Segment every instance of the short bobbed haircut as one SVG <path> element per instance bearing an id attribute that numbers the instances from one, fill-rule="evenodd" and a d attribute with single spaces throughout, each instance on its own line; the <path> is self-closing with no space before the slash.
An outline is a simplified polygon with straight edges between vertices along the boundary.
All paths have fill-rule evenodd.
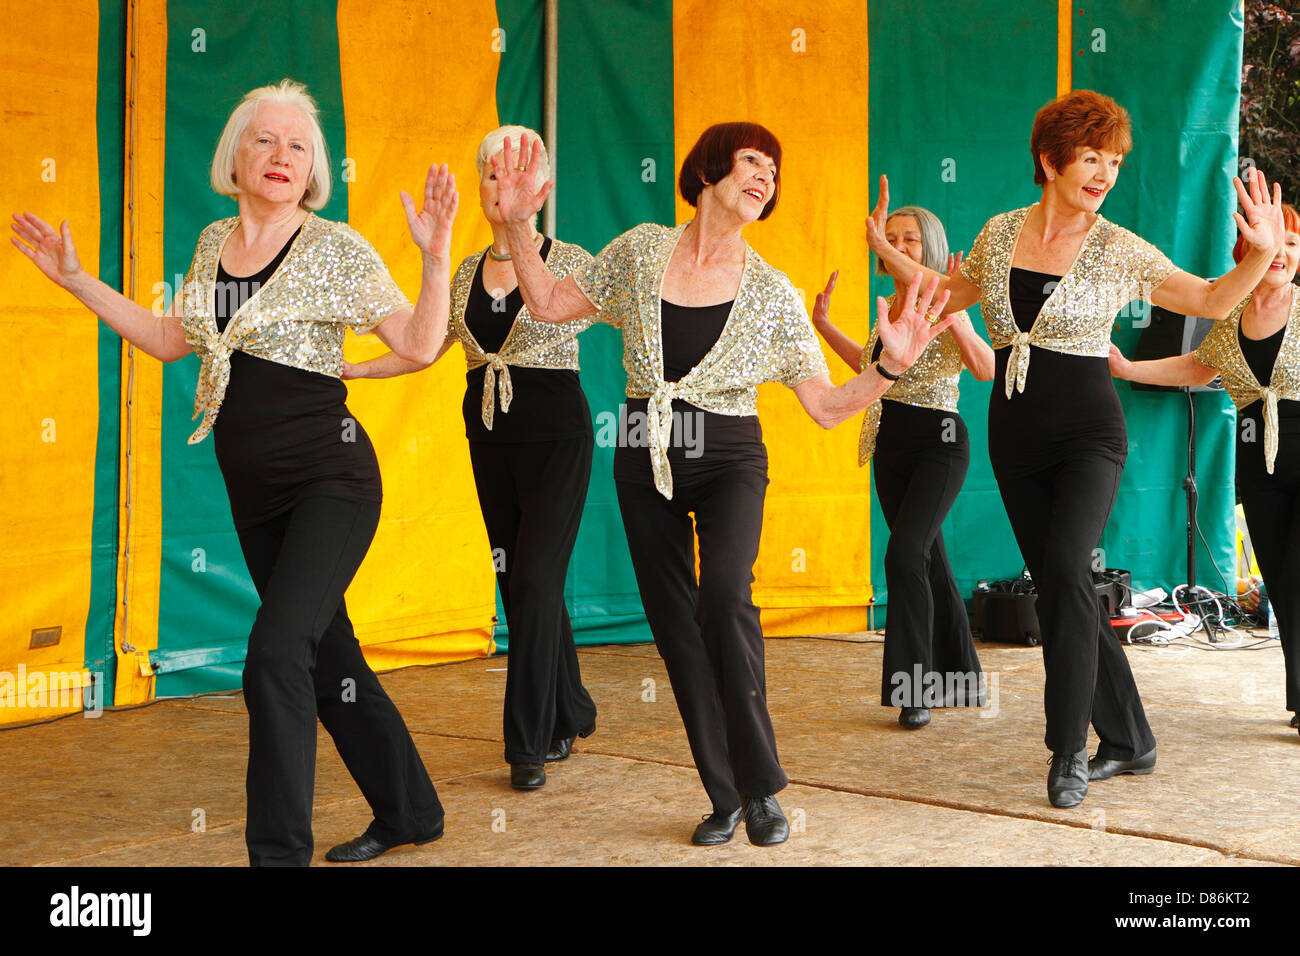
<path id="1" fill-rule="evenodd" d="M 1034 184 L 1044 186 L 1048 179 L 1041 159 L 1044 155 L 1058 172 L 1074 161 L 1077 147 L 1090 148 L 1127 155 L 1132 149 L 1131 122 L 1128 112 L 1113 98 L 1090 90 L 1074 90 L 1048 103 L 1039 110 L 1034 120 L 1030 146 L 1034 164 Z"/>
<path id="2" fill-rule="evenodd" d="M 492 157 L 499 154 L 503 147 L 505 138 L 510 137 L 513 149 L 518 150 L 522 135 L 527 135 L 530 139 L 530 155 L 532 140 L 541 143 L 540 161 L 534 166 L 531 162 L 531 156 L 525 157 L 529 162 L 529 171 L 534 172 L 534 188 L 538 189 L 551 178 L 551 168 L 549 154 L 545 143 L 538 133 L 529 128 L 517 125 L 506 125 L 489 132 L 480 143 L 476 157 L 477 168 L 481 179 L 492 169 Z"/>
<path id="3" fill-rule="evenodd" d="M 705 130 L 683 161 L 679 177 L 679 190 L 684 200 L 693 207 L 697 206 L 699 197 L 705 186 L 715 184 L 731 173 L 734 167 L 736 151 L 747 148 L 758 150 L 772 158 L 776 166 L 773 195 L 758 218 L 763 221 L 773 212 L 780 195 L 781 146 L 774 134 L 760 124 L 745 122 L 731 122 L 714 125 Z"/>
<path id="4" fill-rule="evenodd" d="M 1282 204 L 1284 227 L 1287 232 L 1300 233 L 1300 213 L 1290 204 Z M 1249 249 L 1249 245 L 1244 236 L 1239 235 L 1232 253 L 1235 262 L 1240 263 Z"/>
<path id="5" fill-rule="evenodd" d="M 886 224 L 898 216 L 909 216 L 915 219 L 920 230 L 922 246 L 922 265 L 929 269 L 942 274 L 946 273 L 948 265 L 949 246 L 944 227 L 940 219 L 928 209 L 918 206 L 904 206 L 890 212 Z M 876 274 L 889 274 L 877 255 Z"/>
<path id="6" fill-rule="evenodd" d="M 303 84 L 287 78 L 278 83 L 257 88 L 247 93 L 231 113 L 221 134 L 214 153 L 210 173 L 211 187 L 220 195 L 236 197 L 242 192 L 236 181 L 234 169 L 235 158 L 241 139 L 262 105 L 269 103 L 283 103 L 298 107 L 308 121 L 312 150 L 312 166 L 300 205 L 309 210 L 319 210 L 329 202 L 332 186 L 327 145 L 319 120 L 317 105 Z"/>

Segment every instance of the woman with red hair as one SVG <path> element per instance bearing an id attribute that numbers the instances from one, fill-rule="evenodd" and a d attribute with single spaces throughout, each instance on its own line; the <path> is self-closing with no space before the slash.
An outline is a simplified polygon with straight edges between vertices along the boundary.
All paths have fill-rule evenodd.
<path id="1" fill-rule="evenodd" d="M 1294 281 L 1300 261 L 1300 215 L 1293 206 L 1283 205 L 1286 238 L 1257 287 L 1238 304 L 1225 321 L 1217 323 L 1194 353 L 1150 361 L 1130 362 L 1112 345 L 1109 364 L 1115 377 L 1149 384 L 1183 386 L 1206 385 L 1218 375 L 1238 411 L 1236 482 L 1268 597 L 1275 610 L 1284 657 L 1286 708 L 1293 713 L 1291 726 L 1300 728 L 1300 299 Z M 1247 253 L 1247 244 L 1240 238 L 1233 253 L 1239 263 Z"/>
<path id="2" fill-rule="evenodd" d="M 538 189 L 529 170 L 541 155 L 525 135 L 514 168 L 510 140 L 495 161 L 499 205 L 523 298 L 534 319 L 560 323 L 592 316 L 621 328 L 627 377 L 627 428 L 615 453 L 614 474 L 629 549 L 647 619 L 668 674 L 694 759 L 713 808 L 691 835 L 696 845 L 726 844 L 743 816 L 750 842 L 764 846 L 782 843 L 790 830 L 775 796 L 789 782 L 779 763 L 766 697 L 762 629 L 750 590 L 761 530 L 768 462 L 757 415 L 756 386 L 772 380 L 790 387 L 816 423 L 828 429 L 868 407 L 952 321 L 929 321 L 943 311 L 944 297 L 933 297 L 934 281 L 922 295 L 919 275 L 900 297 L 903 304 L 894 320 L 880 312 L 881 358 L 840 387 L 833 386 L 808 313 L 788 277 L 765 262 L 744 240 L 743 229 L 771 214 L 779 195 L 781 147 L 773 133 L 754 123 L 725 123 L 708 128 L 683 162 L 678 188 L 697 216 L 677 228 L 645 223 L 613 239 L 592 263 L 560 279 L 545 269 L 527 226 L 550 192 L 550 182 Z M 698 538 L 699 577 L 694 568 Z"/>
<path id="3" fill-rule="evenodd" d="M 1222 319 L 1262 278 L 1283 242 L 1279 197 L 1270 204 L 1262 175 L 1256 170 L 1248 193 L 1238 178 L 1233 180 L 1245 214 L 1233 213 L 1248 249 L 1233 271 L 1211 283 L 1177 269 L 1157 248 L 1098 214 L 1132 145 L 1129 114 L 1109 96 L 1077 89 L 1045 105 L 1035 117 L 1030 144 L 1040 202 L 995 216 L 985 224 L 957 275 L 939 278 L 939 287 L 951 293 L 947 308 L 956 311 L 979 302 L 997 360 L 988 424 L 989 455 L 1012 529 L 1036 588 L 1045 664 L 1046 744 L 1052 753 L 1047 790 L 1054 807 L 1078 806 L 1090 783 L 1120 773 L 1148 773 L 1154 768 L 1156 747 L 1128 661 L 1100 609 L 1090 572 L 1094 554 L 1114 502 L 1128 447 L 1124 419 L 1107 361 L 1111 325 L 1122 306 L 1137 298 L 1177 312 Z M 898 281 L 936 275 L 890 246 L 871 217 L 866 223 L 868 242 Z M 1090 721 L 1101 741 L 1090 762 L 1086 748 Z M 889 201 L 884 176 L 876 218 Z"/>

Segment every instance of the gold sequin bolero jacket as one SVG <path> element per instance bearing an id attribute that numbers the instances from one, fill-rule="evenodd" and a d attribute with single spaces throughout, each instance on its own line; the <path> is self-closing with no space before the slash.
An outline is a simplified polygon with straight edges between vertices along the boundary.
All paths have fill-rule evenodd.
<path id="1" fill-rule="evenodd" d="M 591 318 L 562 323 L 545 323 L 533 319 L 526 305 L 521 307 L 499 352 L 486 354 L 465 325 L 465 312 L 469 295 L 485 250 L 465 258 L 452 278 L 448 338 L 463 343 L 469 370 L 486 365 L 482 398 L 482 421 L 487 429 L 492 430 L 495 410 L 494 389 L 499 387 L 501 410 L 507 414 L 514 395 L 508 366 L 579 371 L 579 347 L 575 337 L 593 323 Z M 545 265 L 558 280 L 591 263 L 593 257 L 580 246 L 552 239 Z"/>
<path id="2" fill-rule="evenodd" d="M 672 479 L 667 453 L 671 430 L 672 399 L 679 399 L 704 410 L 722 415 L 746 416 L 757 415 L 757 385 L 775 381 L 792 388 L 809 378 L 830 373 L 805 307 L 787 276 L 768 264 L 748 245 L 739 288 L 718 340 L 698 365 L 677 382 L 664 381 L 661 309 L 661 292 L 667 265 L 688 223 L 672 228 L 647 222 L 613 239 L 588 266 L 572 274 L 578 286 L 601 313 L 595 318 L 622 328 L 627 397 L 648 399 L 649 442 L 655 487 L 667 498 L 672 498 Z"/>
<path id="3" fill-rule="evenodd" d="M 369 333 L 387 316 L 412 305 L 391 277 L 377 251 L 348 224 L 321 219 L 313 213 L 307 216 L 296 239 L 272 277 L 230 318 L 224 332 L 218 333 L 215 315 L 218 264 L 223 247 L 239 222 L 238 216 L 213 222 L 201 232 L 183 290 L 183 323 L 185 338 L 201 361 L 193 414 L 203 419 L 188 442 L 193 445 L 207 436 L 217 417 L 230 378 L 230 355 L 236 350 L 280 364 L 336 377 L 342 374 L 344 332 Z"/>

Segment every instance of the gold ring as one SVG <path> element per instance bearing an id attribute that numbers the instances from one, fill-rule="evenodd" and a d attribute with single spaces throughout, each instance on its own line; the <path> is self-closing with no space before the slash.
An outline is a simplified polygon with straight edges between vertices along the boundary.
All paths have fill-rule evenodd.
<path id="1" fill-rule="evenodd" d="M 929 324 L 933 325 L 941 318 L 941 314 L 930 311 L 926 313 L 926 319 Z"/>
<path id="2" fill-rule="evenodd" d="M 517 171 L 527 171 L 528 167 L 523 165 L 521 165 L 516 167 Z"/>

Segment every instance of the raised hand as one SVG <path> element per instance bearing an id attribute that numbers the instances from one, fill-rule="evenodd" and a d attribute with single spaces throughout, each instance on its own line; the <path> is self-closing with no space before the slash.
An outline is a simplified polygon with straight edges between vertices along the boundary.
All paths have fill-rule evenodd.
<path id="1" fill-rule="evenodd" d="M 455 183 L 455 178 L 445 164 L 430 167 L 426 179 L 422 209 L 417 214 L 413 198 L 403 190 L 400 195 L 413 241 L 425 256 L 440 258 L 449 258 L 452 227 L 458 208 L 459 198 Z"/>
<path id="2" fill-rule="evenodd" d="M 1250 189 L 1248 194 L 1240 177 L 1234 177 L 1233 182 L 1244 213 L 1233 212 L 1239 232 L 1252 247 L 1272 252 L 1280 248 L 1285 240 L 1285 234 L 1280 183 L 1274 182 L 1271 200 L 1264 175 L 1257 167 L 1252 167 L 1250 174 Z"/>
<path id="3" fill-rule="evenodd" d="M 824 290 L 816 294 L 814 308 L 812 316 L 812 322 L 815 328 L 820 328 L 824 325 L 829 323 L 829 314 L 830 298 L 835 286 L 838 275 L 838 270 L 832 273 Z"/>
<path id="4" fill-rule="evenodd" d="M 501 152 L 491 157 L 497 186 L 498 208 L 503 220 L 521 222 L 531 220 L 543 206 L 554 185 L 553 181 L 545 182 L 539 190 L 534 187 L 536 177 L 532 171 L 541 160 L 541 144 L 539 140 L 530 141 L 528 134 L 521 134 L 517 153 L 512 149 L 510 137 L 505 138 Z"/>
<path id="5" fill-rule="evenodd" d="M 959 250 L 956 254 L 950 253 L 948 257 L 948 264 L 945 274 L 948 278 L 952 278 L 958 274 L 963 257 L 963 252 Z"/>
<path id="6" fill-rule="evenodd" d="M 64 288 L 83 271 L 72 239 L 68 222 L 63 220 L 59 233 L 40 218 L 30 213 L 14 214 L 11 227 L 16 234 L 11 240 L 15 246 L 27 256 L 47 278 Z"/>
<path id="7" fill-rule="evenodd" d="M 888 303 L 884 297 L 877 297 L 879 339 L 882 344 L 881 362 L 888 372 L 897 373 L 911 367 L 933 340 L 950 326 L 954 320 L 952 315 L 937 321 L 931 319 L 942 314 L 949 298 L 947 289 L 935 300 L 935 294 L 939 284 L 939 277 L 932 277 L 921 292 L 921 275 L 919 271 L 912 279 L 903 295 L 895 300 L 902 303 L 896 319 L 890 320 Z"/>
<path id="8" fill-rule="evenodd" d="M 877 203 L 866 222 L 866 239 L 869 246 L 873 249 L 877 249 L 880 244 L 886 243 L 885 234 L 888 217 L 889 197 L 887 176 L 883 173 L 880 178 L 880 186 Z"/>

